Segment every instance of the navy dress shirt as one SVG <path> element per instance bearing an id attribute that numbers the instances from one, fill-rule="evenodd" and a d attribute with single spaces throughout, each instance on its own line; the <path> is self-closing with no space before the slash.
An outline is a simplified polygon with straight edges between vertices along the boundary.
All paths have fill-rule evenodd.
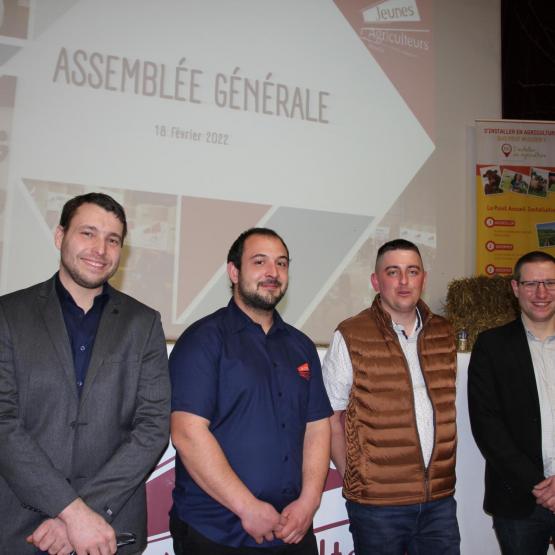
<path id="1" fill-rule="evenodd" d="M 323 385 L 320 363 L 314 344 L 301 332 L 284 322 L 275 311 L 273 325 L 267 336 L 260 325 L 254 322 L 231 300 L 228 306 L 200 320 L 188 328 L 178 340 L 170 356 L 170 371 L 172 383 L 172 411 L 184 411 L 203 417 L 210 421 L 209 429 L 216 438 L 232 468 L 254 496 L 273 505 L 278 512 L 300 496 L 302 484 L 303 444 L 306 423 L 328 417 L 333 413 Z M 235 547 L 246 546 L 260 547 L 242 528 L 239 518 L 204 492 L 192 479 L 177 456 L 173 514 L 213 542 Z M 283 544 L 280 539 L 261 544 L 265 547 Z"/>
<path id="2" fill-rule="evenodd" d="M 92 307 L 85 313 L 75 302 L 69 292 L 65 289 L 57 274 L 56 279 L 56 289 L 70 342 L 73 357 L 76 385 L 79 395 L 81 394 L 84 384 L 101 315 L 104 308 L 109 298 L 109 285 L 105 283 L 101 294 L 95 297 Z"/>

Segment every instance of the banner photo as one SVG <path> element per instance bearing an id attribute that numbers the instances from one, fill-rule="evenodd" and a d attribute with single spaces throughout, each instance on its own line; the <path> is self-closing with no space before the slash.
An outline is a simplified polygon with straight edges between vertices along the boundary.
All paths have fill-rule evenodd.
<path id="1" fill-rule="evenodd" d="M 523 254 L 532 250 L 541 250 L 555 254 L 555 123 L 526 121 L 476 121 L 476 146 L 477 150 L 476 181 L 477 232 L 476 237 L 476 275 L 510 275 L 515 262 Z"/>

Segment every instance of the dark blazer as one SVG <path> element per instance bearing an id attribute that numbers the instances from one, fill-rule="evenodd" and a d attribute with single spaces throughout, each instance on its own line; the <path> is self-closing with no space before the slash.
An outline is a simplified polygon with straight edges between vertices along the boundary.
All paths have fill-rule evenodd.
<path id="1" fill-rule="evenodd" d="M 535 484 L 544 479 L 542 451 L 540 407 L 533 366 L 525 330 L 520 318 L 506 325 L 480 333 L 471 355 L 468 378 L 468 394 L 470 422 L 475 440 L 486 461 L 484 509 L 493 515 L 511 517 L 525 517 L 531 513 L 535 505 L 535 498 L 531 492 Z"/>
<path id="2" fill-rule="evenodd" d="M 45 518 L 56 516 L 78 496 L 108 521 L 117 531 L 137 533 L 137 544 L 128 550 L 122 549 L 118 553 L 130 553 L 146 545 L 146 528 L 145 477 L 155 464 L 167 442 L 169 431 L 169 383 L 166 346 L 158 313 L 110 287 L 110 298 L 102 313 L 81 398 L 77 392 L 71 348 L 55 288 L 55 279 L 0 297 L 0 554 L 34 554 L 36 549 L 25 544 L 25 539 Z"/>

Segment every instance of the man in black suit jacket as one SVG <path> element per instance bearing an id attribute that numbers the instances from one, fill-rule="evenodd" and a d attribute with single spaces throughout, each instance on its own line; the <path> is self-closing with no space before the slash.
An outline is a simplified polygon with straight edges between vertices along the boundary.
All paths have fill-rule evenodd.
<path id="1" fill-rule="evenodd" d="M 494 528 L 504 555 L 546 554 L 550 540 L 555 534 L 555 384 L 555 258 L 545 252 L 535 251 L 522 256 L 516 263 L 511 287 L 521 307 L 521 317 L 507 325 L 480 333 L 470 359 L 468 386 L 470 421 L 476 442 L 486 460 L 484 509 L 493 515 Z"/>
<path id="2" fill-rule="evenodd" d="M 146 545 L 145 477 L 165 447 L 169 431 L 169 382 L 166 348 L 159 315 L 155 311 L 110 287 L 106 281 L 116 272 L 127 227 L 123 208 L 108 195 L 93 193 L 73 198 L 65 204 L 54 241 L 61 254 L 59 272 L 46 282 L 0 297 L 0 555 L 32 555 L 40 551 L 65 555 L 74 549 L 78 555 L 104 555 L 116 553 L 116 533 L 133 532 L 138 541 L 119 553 L 139 553 Z"/>

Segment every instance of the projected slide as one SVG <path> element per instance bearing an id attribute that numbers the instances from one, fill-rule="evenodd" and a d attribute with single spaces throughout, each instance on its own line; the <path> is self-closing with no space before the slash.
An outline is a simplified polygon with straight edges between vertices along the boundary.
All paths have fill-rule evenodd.
<path id="1" fill-rule="evenodd" d="M 337 307 L 349 315 L 371 300 L 368 281 L 376 245 L 393 237 L 382 221 L 435 148 L 434 49 L 431 0 L 119 0 L 0 0 L 0 289 L 6 293 L 46 279 L 57 270 L 58 254 L 51 239 L 63 204 L 74 195 L 98 190 L 112 195 L 127 208 L 129 233 L 114 285 L 161 311 L 167 339 L 175 339 L 188 324 L 227 303 L 230 291 L 224 265 L 229 246 L 240 232 L 251 226 L 270 226 L 283 235 L 291 251 L 291 286 L 279 308 L 285 320 L 305 330 L 317 343 L 327 342 L 339 319 Z M 170 448 L 149 480 L 149 555 L 172 553 L 167 514 L 173 482 L 173 452 Z M 320 554 L 352 553 L 338 474 L 332 470 L 315 523 Z M 435 226 L 413 226 L 406 221 L 399 234 L 418 243 L 426 258 L 435 248 Z M 414 210 L 427 215 L 429 208 L 424 194 Z"/>
<path id="2" fill-rule="evenodd" d="M 384 216 L 434 149 L 433 42 L 429 1 L 393 0 L 377 2 L 308 0 L 248 1 L 45 0 L 33 3 L 4 0 L 0 38 L 0 60 L 3 76 L 0 82 L 0 164 L 1 286 L 4 293 L 47 278 L 57 268 L 57 254 L 51 238 L 62 203 L 75 194 L 96 190 L 109 192 L 123 203 L 129 215 L 130 231 L 122 266 L 113 284 L 160 310 L 168 339 L 175 338 L 191 322 L 226 303 L 229 295 L 224 263 L 230 243 L 245 228 L 257 225 L 271 226 L 284 236 L 292 255 L 290 291 L 280 310 L 286 320 L 303 328 L 318 342 L 326 342 L 336 322 L 322 304 L 356 265 L 356 259 Z M 314 315 L 327 326 L 325 336 L 310 332 Z"/>

